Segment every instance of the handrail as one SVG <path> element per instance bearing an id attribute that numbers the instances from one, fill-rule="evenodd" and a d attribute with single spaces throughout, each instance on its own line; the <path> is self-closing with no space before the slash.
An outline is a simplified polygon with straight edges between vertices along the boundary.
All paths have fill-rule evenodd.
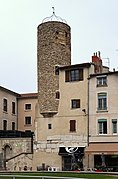
<path id="1" fill-rule="evenodd" d="M 8 177 L 12 177 L 12 179 L 17 179 L 17 177 L 24 178 L 28 177 L 26 178 L 33 178 L 31 179 L 38 178 L 44 179 L 47 178 L 52 178 L 57 179 L 55 178 L 60 179 L 84 179 L 86 178 L 81 178 L 69 177 L 65 177 L 51 176 L 45 176 L 47 175 L 43 176 L 35 176 L 21 175 L 11 175 L 3 174 L 5 175 L 0 175 L 0 177 Z M 6 178 L 6 179 L 7 179 L 8 178 Z"/>

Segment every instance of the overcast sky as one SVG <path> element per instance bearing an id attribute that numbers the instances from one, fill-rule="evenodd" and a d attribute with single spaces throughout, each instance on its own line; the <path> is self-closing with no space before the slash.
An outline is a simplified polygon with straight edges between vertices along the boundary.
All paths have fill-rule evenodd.
<path id="1" fill-rule="evenodd" d="M 0 0 L 0 85 L 14 91 L 18 93 L 37 92 L 37 26 L 41 23 L 44 18 L 52 15 L 52 7 L 55 6 L 55 14 L 66 20 L 71 27 L 71 36 L 72 58 L 72 64 L 82 63 L 91 61 L 91 57 L 94 52 L 101 51 L 101 56 L 103 60 L 104 65 L 110 66 L 110 70 L 114 68 L 118 71 L 118 0 Z"/>

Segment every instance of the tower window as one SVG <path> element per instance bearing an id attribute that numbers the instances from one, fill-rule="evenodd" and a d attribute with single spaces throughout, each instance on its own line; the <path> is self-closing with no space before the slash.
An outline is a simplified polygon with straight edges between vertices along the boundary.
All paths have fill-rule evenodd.
<path id="1" fill-rule="evenodd" d="M 59 75 L 59 66 L 56 65 L 55 68 L 55 75 Z"/>
<path id="2" fill-rule="evenodd" d="M 60 92 L 58 91 L 56 91 L 56 99 L 60 99 Z"/>

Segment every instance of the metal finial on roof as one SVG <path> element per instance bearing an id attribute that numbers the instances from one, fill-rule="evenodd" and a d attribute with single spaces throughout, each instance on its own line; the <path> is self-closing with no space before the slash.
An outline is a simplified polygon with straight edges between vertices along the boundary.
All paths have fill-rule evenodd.
<path id="1" fill-rule="evenodd" d="M 56 8 L 52 7 L 53 11 L 53 14 L 55 14 L 55 9 Z"/>
<path id="2" fill-rule="evenodd" d="M 55 13 L 55 9 L 56 8 L 52 7 L 53 11 L 53 14 L 49 17 L 44 18 L 42 22 L 42 23 L 50 21 L 57 21 L 67 23 L 66 20 L 65 20 L 58 16 L 57 17 Z"/>

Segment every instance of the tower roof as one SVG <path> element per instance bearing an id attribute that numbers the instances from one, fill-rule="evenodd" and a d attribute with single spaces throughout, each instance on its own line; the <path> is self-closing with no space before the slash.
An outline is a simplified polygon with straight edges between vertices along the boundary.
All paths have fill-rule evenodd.
<path id="1" fill-rule="evenodd" d="M 53 7 L 52 6 L 53 12 L 54 13 L 50 16 L 43 19 L 42 23 L 50 21 L 55 21 L 62 22 L 67 24 L 66 20 L 61 18 L 62 17 L 56 16 L 55 12 L 55 8 Z"/>

